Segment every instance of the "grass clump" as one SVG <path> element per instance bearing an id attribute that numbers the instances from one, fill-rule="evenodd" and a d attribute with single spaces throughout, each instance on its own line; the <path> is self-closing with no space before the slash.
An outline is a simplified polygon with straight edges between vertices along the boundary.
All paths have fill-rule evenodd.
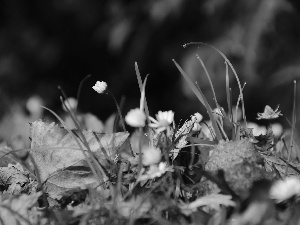
<path id="1" fill-rule="evenodd" d="M 208 79 L 213 93 L 215 107 L 211 107 L 198 85 L 192 81 L 175 60 L 175 65 L 208 113 L 210 121 L 203 121 L 203 116 L 197 111 L 181 125 L 176 124 L 174 119 L 176 114 L 171 110 L 158 112 L 155 117 L 150 115 L 146 95 L 146 87 L 147 75 L 143 82 L 136 62 L 135 67 L 141 97 L 139 107 L 131 110 L 123 117 L 121 108 L 105 82 L 97 82 L 93 89 L 100 94 L 109 94 L 115 102 L 118 113 L 112 125 L 113 133 L 100 133 L 83 128 L 78 116 L 77 105 L 72 109 L 64 92 L 61 100 L 65 108 L 77 129 L 69 129 L 62 119 L 49 109 L 64 127 L 41 121 L 34 122 L 31 126 L 31 145 L 29 157 L 22 162 L 22 166 L 32 174 L 31 178 L 22 183 L 23 187 L 16 190 L 12 187 L 20 186 L 19 177 L 25 173 L 21 168 L 17 173 L 8 175 L 4 172 L 0 174 L 3 188 L 0 200 L 0 208 L 9 209 L 9 214 L 0 214 L 1 222 L 10 221 L 31 224 L 215 224 L 290 224 L 298 218 L 295 213 L 299 204 L 297 197 L 300 193 L 300 184 L 297 163 L 291 162 L 290 153 L 287 159 L 282 158 L 277 147 L 271 127 L 265 135 L 254 136 L 252 130 L 247 127 L 242 88 L 235 70 L 223 53 L 213 47 L 224 58 L 226 67 L 226 79 L 227 111 L 219 104 L 209 75 L 202 60 L 197 57 Z M 237 80 L 240 92 L 236 105 L 242 104 L 242 117 L 240 121 L 234 114 L 228 70 L 230 66 Z M 275 119 L 282 114 L 277 110 L 267 106 L 264 112 L 258 114 L 259 119 Z M 20 150 L 12 150 L 3 154 L 3 158 L 10 157 L 20 161 L 13 153 Z M 292 183 L 287 177 L 292 174 L 283 171 L 285 167 L 295 171 Z M 24 197 L 18 198 L 14 194 L 27 197 L 32 204 L 22 205 Z M 134 131 L 130 134 L 125 130 L 129 125 Z M 8 170 L 5 166 L 0 168 L 0 172 Z M 42 218 L 40 223 L 35 219 L 38 215 Z M 294 147 L 293 133 L 290 146 Z M 18 213 L 23 216 L 13 220 Z M 293 131 L 296 117 L 293 116 Z M 36 209 L 40 209 L 42 214 L 37 213 Z M 279 208 L 284 205 L 284 209 Z"/>

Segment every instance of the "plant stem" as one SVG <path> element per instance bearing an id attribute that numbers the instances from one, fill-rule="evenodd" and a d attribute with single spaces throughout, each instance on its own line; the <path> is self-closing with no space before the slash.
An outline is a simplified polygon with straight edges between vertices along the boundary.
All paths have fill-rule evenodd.
<path id="1" fill-rule="evenodd" d="M 122 116 L 120 108 L 117 101 L 114 96 L 112 92 L 108 90 L 107 91 L 107 92 L 113 99 L 117 108 L 117 112 L 118 110 L 119 117 L 121 121 L 122 128 L 124 132 L 126 131 L 125 124 L 125 123 Z"/>
<path id="2" fill-rule="evenodd" d="M 294 80 L 294 98 L 293 105 L 292 122 L 292 128 L 290 142 L 290 147 L 288 157 L 288 162 L 290 162 L 291 152 L 292 152 L 293 144 L 294 138 L 293 140 L 295 126 L 296 120 L 296 80 Z M 286 166 L 285 172 L 285 176 L 287 176 L 288 168 L 288 163 Z"/>

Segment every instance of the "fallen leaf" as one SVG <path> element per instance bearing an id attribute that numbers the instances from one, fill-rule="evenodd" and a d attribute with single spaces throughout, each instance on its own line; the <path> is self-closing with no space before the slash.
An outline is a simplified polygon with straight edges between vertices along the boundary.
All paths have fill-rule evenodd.
<path id="1" fill-rule="evenodd" d="M 36 165 L 36 170 L 39 174 L 42 183 L 46 181 L 47 192 L 51 197 L 60 198 L 63 191 L 77 187 L 81 187 L 86 185 L 90 185 L 97 182 L 90 169 L 80 148 L 87 150 L 80 140 L 79 137 L 79 132 L 73 130 L 74 135 L 70 134 L 66 129 L 60 127 L 54 123 L 47 123 L 40 120 L 31 124 L 30 132 L 31 140 L 31 151 L 30 153 Z M 123 144 L 129 136 L 129 133 L 125 132 L 110 134 L 103 134 L 82 130 L 90 149 L 102 166 L 108 169 L 110 164 L 116 156 L 118 150 Z M 75 138 L 79 141 L 80 145 L 76 142 Z"/>
<path id="2" fill-rule="evenodd" d="M 22 166 L 19 164 L 16 165 L 10 164 L 6 167 L 0 167 L 0 188 L 6 190 L 6 193 L 17 195 L 21 193 L 27 193 L 29 188 L 28 184 L 30 183 L 29 174 L 23 170 Z"/>

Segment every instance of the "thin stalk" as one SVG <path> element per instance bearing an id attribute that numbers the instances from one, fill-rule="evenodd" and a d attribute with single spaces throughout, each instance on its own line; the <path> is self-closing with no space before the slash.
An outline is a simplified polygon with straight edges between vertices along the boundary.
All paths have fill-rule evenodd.
<path id="1" fill-rule="evenodd" d="M 238 110 L 239 102 L 242 101 L 242 97 L 243 96 L 239 95 L 238 100 L 236 106 L 236 115 L 235 113 L 236 117 L 234 122 L 237 123 L 237 114 Z M 246 84 L 246 82 L 245 82 L 242 88 L 242 92 Z M 246 126 L 246 120 L 244 120 L 245 124 Z M 243 105 L 243 102 L 242 103 Z"/>
<path id="2" fill-rule="evenodd" d="M 242 105 L 242 110 L 243 118 L 246 125 L 246 120 L 245 111 L 243 95 L 242 90 L 241 84 L 238 76 L 233 66 L 226 56 L 225 55 L 225 54 L 215 47 L 209 44 L 202 42 L 191 42 L 183 45 L 184 48 L 188 46 L 189 45 L 202 45 L 207 46 L 215 50 L 223 57 L 225 61 L 230 67 L 237 81 L 240 92 L 241 99 Z"/>
<path id="3" fill-rule="evenodd" d="M 288 162 L 290 162 L 291 153 L 293 148 L 294 134 L 295 125 L 296 121 L 296 80 L 294 80 L 294 97 L 293 106 L 292 123 L 292 128 L 290 142 L 290 147 L 288 157 Z M 285 172 L 285 176 L 287 176 L 288 168 L 288 163 L 286 166 Z"/>
<path id="4" fill-rule="evenodd" d="M 139 128 L 139 146 L 138 144 L 139 148 L 139 154 L 138 169 L 138 174 L 139 176 L 142 168 L 142 142 L 143 128 Z"/>
<path id="5" fill-rule="evenodd" d="M 142 94 L 143 90 L 143 84 L 139 70 L 137 62 L 135 62 L 135 69 L 136 73 L 139 86 L 140 91 Z M 151 123 L 150 122 L 149 117 L 149 111 L 147 103 L 146 97 L 144 97 L 144 106 L 147 120 L 147 124 Z M 148 132 L 150 140 L 151 146 L 153 146 L 153 135 L 150 128 L 148 128 Z M 147 79 L 148 75 L 147 74 L 145 79 Z"/>
<path id="6" fill-rule="evenodd" d="M 208 113 L 212 123 L 212 125 L 214 129 L 217 141 L 219 141 L 223 139 L 218 127 L 214 119 L 213 115 L 212 110 L 204 95 L 198 85 L 195 85 L 190 78 L 177 63 L 173 58 L 173 61 L 175 65 L 185 79 L 191 90 L 192 90 L 199 100 L 205 107 Z"/>
<path id="7" fill-rule="evenodd" d="M 192 143 L 191 150 L 190 155 L 191 153 L 191 158 L 188 168 L 189 169 L 191 170 L 193 166 L 195 158 L 195 147 L 194 143 Z"/>
<path id="8" fill-rule="evenodd" d="M 80 97 L 82 89 L 83 84 L 87 79 L 91 77 L 90 73 L 89 75 L 88 75 L 84 78 L 81 80 L 78 90 L 77 95 L 77 105 L 75 109 L 75 113 L 77 113 L 78 109 L 77 111 L 80 99 Z"/>
<path id="9" fill-rule="evenodd" d="M 223 126 L 222 125 L 219 120 L 216 120 L 217 123 L 220 129 L 220 130 L 224 136 L 227 142 L 228 141 L 229 141 L 228 137 L 225 131 L 224 130 Z"/>
<path id="10" fill-rule="evenodd" d="M 123 131 L 126 132 L 125 124 L 124 120 L 122 116 L 121 110 L 116 99 L 111 91 L 107 90 L 107 92 L 113 99 L 117 108 L 117 109 L 121 123 Z M 115 120 L 117 118 L 116 116 Z"/>
<path id="11" fill-rule="evenodd" d="M 199 55 L 196 55 L 196 56 L 204 70 L 209 82 L 211 88 L 213 93 L 215 103 L 217 108 L 219 108 L 219 104 L 218 104 L 214 88 L 212 82 L 210 78 L 210 76 L 203 61 L 202 60 Z"/>
<path id="12" fill-rule="evenodd" d="M 77 100 L 77 105 L 74 111 L 74 109 L 71 109 L 69 102 L 68 97 L 64 91 L 61 86 L 58 86 L 58 88 L 61 92 L 63 96 L 66 101 L 62 101 L 63 106 L 64 106 L 68 113 L 68 111 L 73 111 L 74 115 L 74 116 L 77 120 L 77 113 L 78 99 Z"/>
<path id="13" fill-rule="evenodd" d="M 232 122 L 233 122 L 232 115 L 232 106 L 231 95 L 231 91 L 229 79 L 228 65 L 226 61 L 225 60 L 226 70 L 226 89 L 227 105 L 228 109 L 229 117 L 231 121 Z"/>

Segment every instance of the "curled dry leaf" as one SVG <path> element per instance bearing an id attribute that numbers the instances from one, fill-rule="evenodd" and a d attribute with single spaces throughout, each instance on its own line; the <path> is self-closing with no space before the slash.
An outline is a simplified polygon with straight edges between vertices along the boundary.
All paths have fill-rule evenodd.
<path id="1" fill-rule="evenodd" d="M 76 187 L 80 187 L 97 183 L 85 159 L 84 155 L 80 149 L 87 150 L 78 137 L 80 136 L 79 132 L 73 130 L 74 135 L 70 134 L 66 129 L 60 127 L 54 123 L 46 123 L 40 120 L 32 123 L 30 128 L 31 140 L 31 153 L 36 165 L 36 170 L 39 174 L 42 183 L 46 181 L 47 193 L 53 198 L 60 198 L 62 191 L 68 190 Z M 83 133 L 91 151 L 104 168 L 109 169 L 109 165 L 110 165 L 121 147 L 128 137 L 129 133 L 125 132 L 110 134 L 97 133 L 83 130 Z M 74 137 L 77 138 L 81 146 L 79 146 Z"/>
<path id="2" fill-rule="evenodd" d="M 23 193 L 27 193 L 29 190 L 29 182 L 30 184 L 29 174 L 23 170 L 20 164 L 14 165 L 10 164 L 6 167 L 0 167 L 0 188 L 6 190 L 7 193 L 17 195 Z"/>

